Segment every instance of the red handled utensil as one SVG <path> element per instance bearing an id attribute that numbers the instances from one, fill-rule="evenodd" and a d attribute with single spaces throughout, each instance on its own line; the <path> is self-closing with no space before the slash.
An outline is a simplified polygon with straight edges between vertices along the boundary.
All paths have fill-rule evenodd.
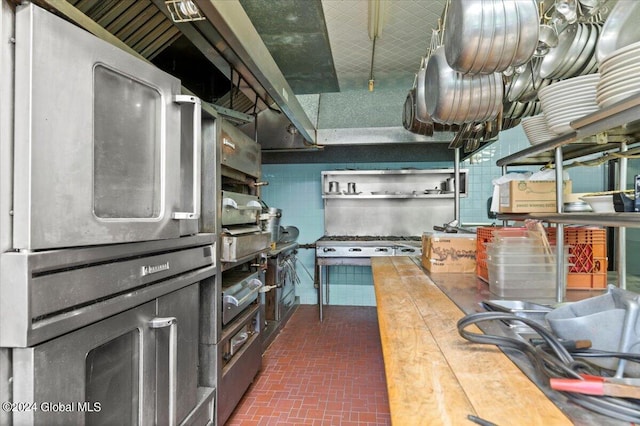
<path id="1" fill-rule="evenodd" d="M 550 387 L 555 390 L 571 392 L 592 395 L 609 396 L 640 399 L 640 379 L 634 378 L 609 378 L 583 374 L 584 380 L 577 379 L 555 378 L 550 378 Z"/>

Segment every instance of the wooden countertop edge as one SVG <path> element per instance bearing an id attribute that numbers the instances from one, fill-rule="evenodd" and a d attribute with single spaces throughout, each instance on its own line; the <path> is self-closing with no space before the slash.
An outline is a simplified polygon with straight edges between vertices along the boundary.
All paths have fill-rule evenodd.
<path id="1" fill-rule="evenodd" d="M 492 346 L 472 344 L 458 335 L 456 323 L 464 314 L 429 278 L 409 257 L 378 257 L 372 259 L 372 265 L 380 331 L 392 422 L 397 425 L 468 424 L 467 415 L 472 414 L 502 426 L 510 424 L 571 425 L 571 421 L 500 350 Z"/>

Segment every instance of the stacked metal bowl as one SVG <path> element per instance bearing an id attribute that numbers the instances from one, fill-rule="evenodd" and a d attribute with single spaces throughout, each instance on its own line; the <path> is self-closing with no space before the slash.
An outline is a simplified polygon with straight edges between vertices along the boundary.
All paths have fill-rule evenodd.
<path id="1" fill-rule="evenodd" d="M 444 34 L 444 43 L 447 62 L 453 70 L 466 74 L 486 74 L 505 71 L 509 66 L 517 67 L 527 62 L 532 56 L 538 44 L 539 15 L 536 0 L 451 0 L 445 17 L 447 28 Z"/>
<path id="2" fill-rule="evenodd" d="M 538 93 L 542 107 L 543 113 L 547 121 L 550 130 L 556 134 L 562 134 L 567 133 L 573 130 L 570 123 L 575 120 L 598 110 L 599 107 L 596 101 L 596 87 L 600 78 L 600 74 L 590 74 L 592 75 L 580 76 L 560 81 L 541 89 Z"/>
<path id="3" fill-rule="evenodd" d="M 542 60 L 540 67 L 540 77 L 547 79 L 564 79 L 593 73 L 597 71 L 598 65 L 595 53 L 600 31 L 600 25 L 593 23 L 577 23 L 566 26 L 558 35 L 558 45 L 547 53 Z"/>
<path id="4" fill-rule="evenodd" d="M 496 118 L 501 108 L 504 91 L 501 74 L 497 73 L 472 75 L 459 73 L 448 65 L 445 55 L 445 48 L 441 45 L 432 54 L 428 61 L 425 76 L 425 97 L 428 114 L 434 121 L 445 124 L 458 124 L 490 121 Z"/>
<path id="5" fill-rule="evenodd" d="M 519 101 L 522 102 L 528 102 L 538 99 L 538 90 L 552 83 L 555 80 L 543 79 L 539 73 L 539 67 L 540 63 L 539 58 L 532 58 L 532 60 L 522 68 L 525 68 L 520 72 L 515 72 L 507 80 L 505 86 L 505 100 L 511 102 Z"/>
<path id="6" fill-rule="evenodd" d="M 522 102 L 518 101 L 510 102 L 507 101 L 503 103 L 503 117 L 510 119 L 519 119 L 540 114 L 542 110 L 540 103 L 537 99 L 532 101 Z"/>
<path id="7" fill-rule="evenodd" d="M 416 89 L 414 88 L 409 91 L 405 100 L 403 111 L 403 124 L 404 128 L 415 134 L 429 136 L 433 136 L 434 127 L 432 122 L 426 122 L 418 120 L 416 116 Z"/>

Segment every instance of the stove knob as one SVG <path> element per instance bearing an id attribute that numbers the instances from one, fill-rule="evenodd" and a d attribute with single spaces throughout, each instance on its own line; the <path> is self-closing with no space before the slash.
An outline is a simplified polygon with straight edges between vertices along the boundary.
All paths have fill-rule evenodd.
<path id="1" fill-rule="evenodd" d="M 323 251 L 326 252 L 334 252 L 337 250 L 334 248 L 324 248 Z"/>

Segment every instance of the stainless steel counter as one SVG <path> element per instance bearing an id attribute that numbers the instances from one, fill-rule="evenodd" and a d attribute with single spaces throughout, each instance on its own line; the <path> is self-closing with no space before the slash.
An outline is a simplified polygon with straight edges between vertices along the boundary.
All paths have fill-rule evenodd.
<path id="1" fill-rule="evenodd" d="M 466 314 L 485 311 L 481 305 L 481 301 L 498 298 L 489 292 L 488 284 L 478 278 L 473 274 L 432 274 L 423 269 L 426 275 Z M 537 376 L 535 370 L 526 356 L 518 351 L 510 350 L 502 350 L 506 355 L 566 414 L 577 425 L 592 426 L 611 426 L 628 425 L 629 423 L 606 417 L 580 407 L 568 400 L 562 393 L 551 390 L 547 383 Z M 510 330 L 508 326 L 496 321 L 477 324 L 484 333 L 513 337 L 518 337 L 519 335 Z M 567 300 L 574 301 L 602 294 L 604 290 L 568 290 L 567 295 Z M 416 264 L 420 266 L 420 259 L 415 259 Z"/>

